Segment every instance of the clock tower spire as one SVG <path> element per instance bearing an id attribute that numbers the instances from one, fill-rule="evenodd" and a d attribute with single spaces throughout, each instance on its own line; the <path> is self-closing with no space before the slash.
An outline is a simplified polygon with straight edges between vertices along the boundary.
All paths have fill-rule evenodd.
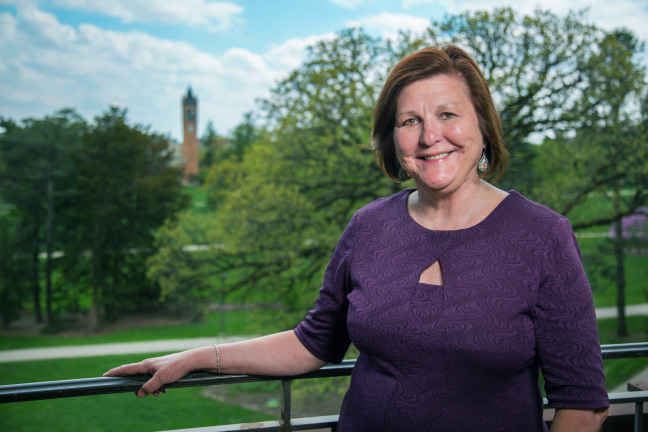
<path id="1" fill-rule="evenodd" d="M 182 147 L 183 157 L 183 183 L 188 184 L 191 175 L 197 175 L 199 171 L 199 166 L 197 128 L 197 98 L 193 95 L 191 87 L 189 87 L 187 93 L 182 99 L 183 123 L 183 143 Z"/>

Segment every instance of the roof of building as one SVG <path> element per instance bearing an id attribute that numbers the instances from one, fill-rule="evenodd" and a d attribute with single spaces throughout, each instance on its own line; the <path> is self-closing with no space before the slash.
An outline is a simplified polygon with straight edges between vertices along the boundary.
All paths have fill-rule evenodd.
<path id="1" fill-rule="evenodd" d="M 183 97 L 183 104 L 188 105 L 197 105 L 197 100 L 193 94 L 192 91 L 191 87 L 189 87 L 186 96 Z"/>

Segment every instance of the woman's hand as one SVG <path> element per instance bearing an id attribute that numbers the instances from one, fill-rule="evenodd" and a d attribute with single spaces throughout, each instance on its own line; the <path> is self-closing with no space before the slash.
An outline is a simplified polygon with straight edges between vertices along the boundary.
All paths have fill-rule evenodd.
<path id="1" fill-rule="evenodd" d="M 564 409 L 557 409 L 551 427 L 551 432 L 558 432 L 581 431 L 596 432 L 600 431 L 603 423 L 608 413 L 608 409 L 588 410 Z"/>
<path id="2" fill-rule="evenodd" d="M 137 363 L 123 365 L 106 372 L 103 377 L 143 374 L 149 374 L 153 376 L 135 393 L 139 397 L 144 397 L 150 394 L 157 396 L 164 385 L 179 380 L 190 372 L 201 370 L 215 373 L 284 376 L 301 374 L 318 369 L 327 363 L 315 357 L 301 344 L 294 332 L 291 330 L 240 342 L 219 345 L 220 356 L 217 361 L 215 346 L 203 347 L 155 358 L 150 358 Z"/>
<path id="3" fill-rule="evenodd" d="M 206 355 L 209 350 L 213 351 L 214 347 L 204 347 L 172 354 L 160 357 L 146 359 L 138 363 L 127 364 L 114 368 L 103 374 L 104 377 L 120 376 L 142 374 L 148 374 L 153 376 L 135 393 L 138 397 L 142 398 L 150 394 L 158 396 L 160 391 L 166 393 L 166 389 L 160 389 L 166 384 L 177 381 L 185 376 L 190 372 L 199 369 L 199 358 Z"/>

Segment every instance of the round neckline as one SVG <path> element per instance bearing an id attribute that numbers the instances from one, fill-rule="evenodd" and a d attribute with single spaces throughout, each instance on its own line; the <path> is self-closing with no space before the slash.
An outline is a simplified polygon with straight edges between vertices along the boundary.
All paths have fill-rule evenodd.
<path id="1" fill-rule="evenodd" d="M 409 212 L 408 205 L 409 196 L 418 189 L 414 188 L 409 188 L 404 190 L 403 198 L 401 204 L 404 208 L 405 217 L 414 227 L 427 233 L 440 234 L 459 234 L 469 232 L 490 224 L 495 217 L 510 199 L 511 197 L 520 195 L 514 190 L 509 190 L 507 196 L 482 220 L 476 224 L 465 228 L 454 230 L 435 230 L 429 229 L 420 224 L 413 218 Z"/>

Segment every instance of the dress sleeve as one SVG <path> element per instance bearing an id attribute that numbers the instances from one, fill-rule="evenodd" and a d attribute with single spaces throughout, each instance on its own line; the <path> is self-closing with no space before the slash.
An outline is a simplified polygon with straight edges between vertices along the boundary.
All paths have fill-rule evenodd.
<path id="1" fill-rule="evenodd" d="M 351 290 L 350 273 L 349 268 L 353 250 L 354 238 L 354 216 L 347 226 L 340 239 L 325 272 L 323 283 L 314 307 L 300 324 L 295 328 L 295 333 L 300 341 L 313 355 L 321 360 L 333 363 L 340 363 L 351 343 L 347 327 L 347 321 L 348 303 L 347 296 Z"/>
<path id="2" fill-rule="evenodd" d="M 597 325 L 591 288 L 582 265 L 580 253 L 573 231 L 567 219 L 561 216 L 555 223 L 545 242 L 543 253 L 543 262 L 537 303 L 535 309 L 536 348 L 545 382 L 545 389 L 550 406 L 555 408 L 592 409 L 604 408 L 610 405 L 607 393 Z"/>

